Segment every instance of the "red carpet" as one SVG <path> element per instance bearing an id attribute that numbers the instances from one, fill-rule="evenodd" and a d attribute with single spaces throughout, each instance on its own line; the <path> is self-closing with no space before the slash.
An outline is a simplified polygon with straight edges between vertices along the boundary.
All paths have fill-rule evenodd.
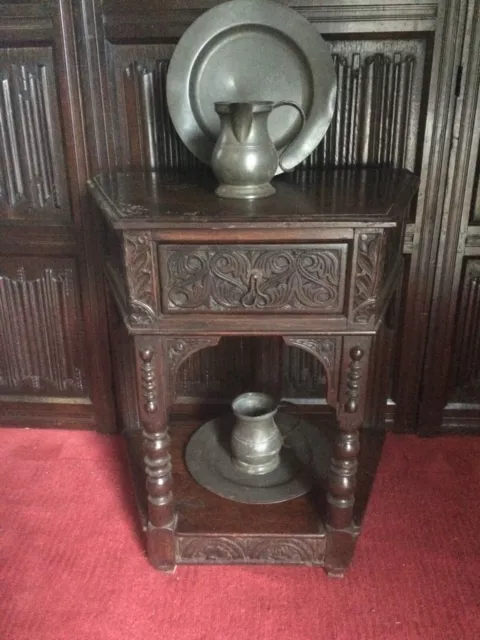
<path id="1" fill-rule="evenodd" d="M 179 567 L 174 575 L 164 576 L 148 566 L 139 539 L 122 438 L 79 432 L 2 429 L 0 435 L 0 640 L 132 640 L 164 638 L 170 640 L 390 640 L 479 640 L 480 636 L 480 438 L 455 437 L 421 440 L 412 436 L 388 436 L 353 567 L 343 581 L 328 580 L 322 570 L 299 567 Z"/>

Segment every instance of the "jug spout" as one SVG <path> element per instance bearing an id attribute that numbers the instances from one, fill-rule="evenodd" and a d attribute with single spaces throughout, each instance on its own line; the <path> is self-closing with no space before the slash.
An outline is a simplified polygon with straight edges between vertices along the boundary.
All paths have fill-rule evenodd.
<path id="1" fill-rule="evenodd" d="M 252 103 L 233 103 L 231 106 L 231 116 L 232 130 L 235 137 L 240 144 L 245 143 L 250 134 L 253 122 L 253 107 Z"/>

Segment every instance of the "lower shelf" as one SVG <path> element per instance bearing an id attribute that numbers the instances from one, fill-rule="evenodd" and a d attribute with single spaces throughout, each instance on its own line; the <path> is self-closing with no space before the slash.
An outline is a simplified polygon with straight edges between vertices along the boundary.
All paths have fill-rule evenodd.
<path id="1" fill-rule="evenodd" d="M 329 536 L 325 526 L 326 488 L 321 486 L 303 496 L 283 503 L 263 505 L 238 503 L 216 495 L 195 482 L 185 466 L 184 454 L 189 438 L 201 422 L 183 419 L 172 422 L 170 429 L 173 478 L 173 487 L 177 516 L 175 535 L 176 562 L 225 564 L 242 563 L 294 563 L 323 565 Z M 362 445 L 357 480 L 357 495 L 355 509 L 355 531 L 349 534 L 350 539 L 358 533 L 373 482 L 383 443 L 383 431 L 363 430 L 361 438 Z M 143 528 L 147 529 L 147 506 L 142 449 L 142 436 L 139 430 L 125 432 L 139 512 Z M 331 439 L 334 433 L 335 423 L 317 415 L 310 415 L 307 419 L 324 431 L 325 436 Z"/>

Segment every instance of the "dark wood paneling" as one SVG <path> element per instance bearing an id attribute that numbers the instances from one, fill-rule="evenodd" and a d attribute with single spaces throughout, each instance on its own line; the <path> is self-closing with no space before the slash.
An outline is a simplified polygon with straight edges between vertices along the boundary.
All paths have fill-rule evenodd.
<path id="1" fill-rule="evenodd" d="M 98 248 L 94 227 L 85 206 L 86 182 L 84 135 L 74 42 L 71 0 L 9 2 L 0 6 L 0 312 L 0 367 L 1 373 L 0 424 L 77 427 L 114 430 L 108 346 L 101 274 L 96 266 Z"/>
<path id="2" fill-rule="evenodd" d="M 397 425 L 400 430 L 415 428 L 420 391 L 423 386 L 423 401 L 419 419 L 424 431 L 473 425 L 480 405 L 476 383 L 457 364 L 461 353 L 475 351 L 473 302 L 476 264 L 480 255 L 479 123 L 479 13 L 475 3 L 464 0 L 381 2 L 342 0 L 318 4 L 318 0 L 288 1 L 324 34 L 332 51 L 340 83 L 336 114 L 325 139 L 303 164 L 303 168 L 369 163 L 407 167 L 421 174 L 418 204 L 412 209 L 403 251 L 408 255 L 398 343 L 393 349 L 397 361 L 393 386 Z M 30 281 L 42 281 L 42 273 L 68 263 L 75 275 L 76 319 L 83 342 L 82 380 L 93 391 L 81 410 L 65 404 L 58 409 L 70 425 L 78 412 L 78 421 L 112 429 L 109 364 L 103 288 L 99 274 L 97 229 L 85 203 L 85 177 L 116 167 L 189 168 L 205 170 L 180 142 L 169 120 L 165 97 L 165 78 L 169 58 L 180 35 L 202 12 L 219 1 L 159 0 L 29 0 L 0 4 L 0 257 L 36 269 Z M 258 362 L 282 363 L 283 375 L 272 375 L 271 385 L 283 384 L 288 396 L 308 398 L 309 383 L 302 379 L 305 354 L 270 340 L 259 346 L 250 341 L 220 343 L 218 364 L 207 351 L 196 354 L 181 369 L 180 396 L 211 395 L 231 368 L 221 369 L 223 360 L 247 367 L 240 377 L 248 382 L 251 368 L 260 376 Z M 0 417 L 3 422 L 27 413 L 10 402 Z M 36 411 L 46 423 L 56 415 L 55 405 Z M 9 270 L 4 283 L 18 280 L 15 270 Z M 320 380 L 323 374 L 319 368 L 312 379 Z M 237 364 L 233 351 L 241 349 Z M 456 73 L 462 63 L 463 75 Z"/>
<path id="3" fill-rule="evenodd" d="M 480 383 L 478 379 L 478 305 L 477 296 L 480 249 L 478 230 L 478 171 L 480 140 L 480 14 L 477 3 L 469 2 L 466 17 L 466 35 L 461 53 L 462 74 L 458 76 L 454 102 L 454 114 L 448 172 L 446 173 L 445 200 L 437 221 L 440 230 L 433 296 L 429 319 L 430 326 L 425 363 L 423 393 L 420 415 L 420 430 L 426 434 L 445 429 L 468 429 L 480 427 Z"/>
<path id="4" fill-rule="evenodd" d="M 416 427 L 418 419 L 418 408 L 422 383 L 425 348 L 430 322 L 429 312 L 431 303 L 441 227 L 441 219 L 450 155 L 455 108 L 457 73 L 461 58 L 467 3 L 462 0 L 439 2 L 438 17 L 433 52 L 420 174 L 420 186 L 414 226 L 411 256 L 409 262 L 408 282 L 405 292 L 404 309 L 401 316 L 400 346 L 396 366 L 398 372 L 395 399 L 397 404 L 396 427 L 401 430 L 411 430 Z"/>

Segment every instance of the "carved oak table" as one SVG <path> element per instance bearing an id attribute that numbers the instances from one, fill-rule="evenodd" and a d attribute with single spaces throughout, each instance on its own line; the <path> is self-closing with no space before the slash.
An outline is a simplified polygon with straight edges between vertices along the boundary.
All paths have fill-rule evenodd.
<path id="1" fill-rule="evenodd" d="M 179 563 L 302 563 L 324 566 L 329 575 L 342 575 L 352 557 L 361 517 L 356 506 L 366 504 L 362 470 L 369 460 L 368 439 L 361 453 L 359 432 L 364 416 L 369 386 L 369 366 L 383 336 L 382 328 L 399 286 L 402 269 L 402 250 L 406 213 L 417 188 L 417 179 L 407 171 L 379 169 L 328 170 L 276 179 L 277 195 L 257 201 L 222 200 L 213 194 L 214 184 L 208 177 L 134 172 L 99 175 L 88 184 L 103 225 L 104 264 L 107 286 L 129 337 L 132 356 L 121 365 L 134 368 L 141 428 L 136 430 L 143 441 L 143 483 L 138 504 L 145 505 L 145 527 L 149 560 L 158 569 L 171 570 Z M 193 426 L 169 425 L 169 413 L 177 368 L 191 353 L 217 344 L 223 335 L 281 336 L 287 344 L 308 351 L 321 362 L 327 377 L 327 401 L 337 417 L 327 486 L 322 495 L 309 495 L 277 505 L 242 505 L 217 496 L 198 485 L 189 475 L 182 456 Z M 114 362 L 116 349 L 122 349 L 113 338 Z M 123 387 L 116 394 L 128 393 Z"/>

